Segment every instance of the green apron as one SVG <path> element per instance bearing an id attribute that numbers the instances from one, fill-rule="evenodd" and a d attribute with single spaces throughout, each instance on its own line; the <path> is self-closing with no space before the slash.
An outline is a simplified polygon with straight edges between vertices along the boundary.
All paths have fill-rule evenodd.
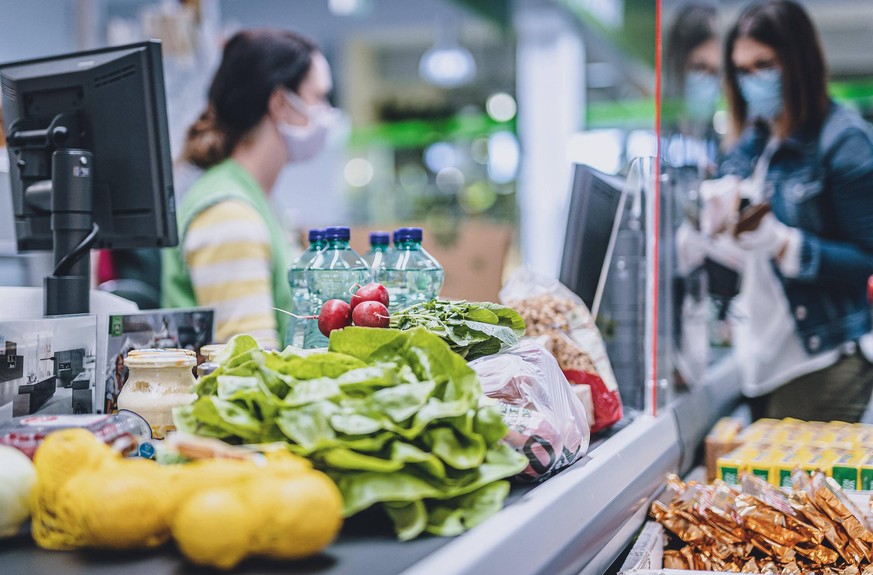
<path id="1" fill-rule="evenodd" d="M 271 258 L 270 262 L 273 304 L 276 308 L 290 310 L 292 305 L 291 291 L 286 278 L 290 257 L 288 241 L 262 189 L 249 172 L 232 159 L 227 159 L 204 172 L 185 195 L 177 214 L 179 247 L 165 249 L 163 255 L 162 292 L 162 306 L 168 308 L 200 306 L 196 299 L 189 271 L 181 251 L 189 225 L 197 215 L 212 206 L 225 201 L 241 201 L 251 206 L 260 216 L 268 228 Z M 275 312 L 280 343 L 283 340 L 287 319 L 286 313 Z"/>

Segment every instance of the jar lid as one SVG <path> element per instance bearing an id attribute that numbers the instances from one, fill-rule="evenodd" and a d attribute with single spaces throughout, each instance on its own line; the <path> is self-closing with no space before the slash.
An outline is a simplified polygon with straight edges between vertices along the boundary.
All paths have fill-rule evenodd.
<path id="1" fill-rule="evenodd" d="M 181 354 L 196 358 L 196 353 L 192 350 L 180 348 L 144 348 L 142 349 L 136 349 L 128 351 L 128 356 L 135 356 L 153 354 L 161 354 L 172 353 Z"/>
<path id="2" fill-rule="evenodd" d="M 226 346 L 226 344 L 207 344 L 200 347 L 200 355 L 204 357 L 208 361 L 213 361 L 216 357 Z"/>
<path id="3" fill-rule="evenodd" d="M 139 368 L 194 367 L 197 362 L 196 356 L 193 351 L 181 349 L 145 349 L 141 350 L 131 350 L 123 363 L 128 367 Z"/>

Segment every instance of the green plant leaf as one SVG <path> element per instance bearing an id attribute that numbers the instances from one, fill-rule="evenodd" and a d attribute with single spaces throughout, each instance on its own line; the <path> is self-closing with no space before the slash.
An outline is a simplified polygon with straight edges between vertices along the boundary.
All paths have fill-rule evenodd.
<path id="1" fill-rule="evenodd" d="M 425 505 L 421 499 L 409 502 L 402 503 L 394 502 L 387 502 L 383 505 L 389 517 L 392 521 L 399 540 L 406 541 L 413 539 L 422 533 L 428 525 L 428 515 Z"/>

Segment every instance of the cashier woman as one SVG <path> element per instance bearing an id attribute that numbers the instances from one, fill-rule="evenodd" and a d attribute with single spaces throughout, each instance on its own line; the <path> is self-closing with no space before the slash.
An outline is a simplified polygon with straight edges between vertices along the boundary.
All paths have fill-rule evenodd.
<path id="1" fill-rule="evenodd" d="M 752 399 L 755 416 L 854 421 L 861 417 L 873 391 L 873 366 L 859 350 L 858 340 L 871 329 L 871 314 L 864 287 L 873 270 L 873 131 L 857 114 L 831 101 L 827 93 L 825 61 L 814 26 L 801 6 L 789 0 L 775 0 L 753 4 L 742 12 L 725 42 L 726 97 L 737 140 L 720 167 L 721 177 L 702 190 L 707 231 L 742 271 L 741 289 L 733 305 L 735 353 L 741 367 L 743 392 Z"/>
<path id="2" fill-rule="evenodd" d="M 238 33 L 226 43 L 221 63 L 209 88 L 207 109 L 189 130 L 182 158 L 205 171 L 186 193 L 179 208 L 179 248 L 165 251 L 163 264 L 162 301 L 163 307 L 209 306 L 215 308 L 216 339 L 223 342 L 236 333 L 250 333 L 265 348 L 278 348 L 287 317 L 272 308 L 291 309 L 291 296 L 285 273 L 289 263 L 289 242 L 267 199 L 281 170 L 287 163 L 308 161 L 320 151 L 337 116 L 326 100 L 332 88 L 330 69 L 324 56 L 311 41 L 292 32 L 273 30 L 249 30 Z"/>

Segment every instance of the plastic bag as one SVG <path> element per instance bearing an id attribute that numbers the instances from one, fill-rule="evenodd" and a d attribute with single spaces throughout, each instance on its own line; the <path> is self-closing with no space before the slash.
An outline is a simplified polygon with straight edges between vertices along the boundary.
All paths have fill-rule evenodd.
<path id="1" fill-rule="evenodd" d="M 574 463 L 587 452 L 590 437 L 589 426 L 583 405 L 574 393 L 551 353 L 533 340 L 526 340 L 506 352 L 485 357 L 470 362 L 469 366 L 477 372 L 485 395 L 499 402 L 503 420 L 509 429 L 504 441 L 517 451 L 527 456 L 530 462 L 527 468 L 517 477 L 522 480 L 535 481 L 541 480 Z"/>
<path id="2" fill-rule="evenodd" d="M 46 436 L 53 432 L 70 428 L 82 428 L 88 430 L 104 442 L 126 455 L 150 458 L 154 455 L 151 428 L 145 420 L 137 414 L 127 410 L 122 410 L 116 415 L 33 415 L 11 419 L 0 424 L 0 445 L 7 445 L 17 449 L 32 459 Z"/>
<path id="3" fill-rule="evenodd" d="M 578 296 L 557 280 L 537 275 L 525 268 L 514 274 L 500 292 L 501 302 L 516 309 L 527 322 L 527 335 L 538 339 L 556 358 L 570 384 L 590 385 L 594 411 L 594 420 L 590 422 L 592 433 L 607 428 L 621 419 L 623 408 L 617 382 L 608 357 L 602 337 L 588 308 Z"/>

